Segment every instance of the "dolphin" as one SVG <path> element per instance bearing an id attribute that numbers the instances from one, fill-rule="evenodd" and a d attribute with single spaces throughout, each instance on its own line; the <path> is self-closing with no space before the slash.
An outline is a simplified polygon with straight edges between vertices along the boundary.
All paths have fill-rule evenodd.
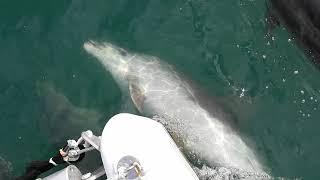
<path id="1" fill-rule="evenodd" d="M 173 129 L 170 133 L 177 144 L 182 148 L 184 152 L 188 152 L 197 159 L 203 160 L 209 167 L 230 167 L 248 171 L 263 172 L 263 167 L 260 161 L 254 152 L 244 141 L 228 122 L 230 122 L 227 115 L 223 114 L 221 109 L 217 106 L 211 106 L 210 109 L 205 107 L 206 103 L 204 98 L 198 98 L 196 91 L 191 84 L 186 80 L 170 65 L 156 57 L 152 56 L 135 53 L 131 53 L 128 51 L 109 43 L 101 43 L 93 41 L 84 43 L 84 49 L 102 64 L 105 69 L 110 72 L 122 91 L 130 96 L 134 105 L 142 115 L 151 117 L 156 116 L 165 117 L 166 127 Z"/>
<path id="2" fill-rule="evenodd" d="M 59 91 L 54 87 L 53 83 L 47 82 L 37 82 L 36 87 L 37 91 L 36 91 L 38 102 L 38 107 L 40 115 L 39 120 L 37 124 L 42 132 L 47 136 L 50 143 L 57 144 L 65 143 L 65 140 L 70 137 L 75 137 L 79 135 L 79 130 L 85 130 L 89 127 L 93 130 L 97 131 L 101 130 L 98 128 L 98 121 L 104 116 L 99 112 L 95 110 L 83 107 L 79 107 L 73 104 L 63 93 Z M 90 119 L 90 121 L 87 120 Z"/>
<path id="3" fill-rule="evenodd" d="M 279 25 L 280 23 L 286 26 L 296 39 L 298 44 L 302 47 L 309 56 L 312 62 L 320 69 L 320 0 L 269 0 L 268 7 L 269 18 L 267 18 L 269 23 Z"/>

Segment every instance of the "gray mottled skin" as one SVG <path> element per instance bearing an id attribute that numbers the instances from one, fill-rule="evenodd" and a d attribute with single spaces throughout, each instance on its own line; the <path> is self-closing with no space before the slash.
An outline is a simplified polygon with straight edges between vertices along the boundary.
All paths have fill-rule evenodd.
<path id="1" fill-rule="evenodd" d="M 263 168 L 258 159 L 254 153 L 224 119 L 224 115 L 219 114 L 220 108 L 208 110 L 202 105 L 207 103 L 200 102 L 190 85 L 169 65 L 155 57 L 138 54 L 133 54 L 115 46 L 107 43 L 98 43 L 91 41 L 84 44 L 84 47 L 87 52 L 95 57 L 112 75 L 124 92 L 129 92 L 134 104 L 141 113 L 147 116 L 152 116 L 156 115 L 166 117 L 166 125 L 171 129 L 170 133 L 178 144 L 187 152 L 204 161 L 210 166 L 218 166 L 233 167 L 245 170 L 263 172 Z"/>

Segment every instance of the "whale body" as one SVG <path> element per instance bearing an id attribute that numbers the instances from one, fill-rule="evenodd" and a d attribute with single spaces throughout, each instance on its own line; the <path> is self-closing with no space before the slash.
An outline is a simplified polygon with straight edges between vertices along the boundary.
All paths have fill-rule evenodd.
<path id="1" fill-rule="evenodd" d="M 84 49 L 102 64 L 106 70 L 110 72 L 122 91 L 129 94 L 134 104 L 141 114 L 148 116 L 158 116 L 165 117 L 166 125 L 169 129 L 173 129 L 170 133 L 177 144 L 183 148 L 183 151 L 190 152 L 195 158 L 203 160 L 207 165 L 215 167 L 218 166 L 239 168 L 243 170 L 263 172 L 263 166 L 253 151 L 243 140 L 239 135 L 228 123 L 227 117 L 218 106 L 207 109 L 202 101 L 206 101 L 203 99 L 198 99 L 195 91 L 189 83 L 178 74 L 172 66 L 162 61 L 157 57 L 140 54 L 132 53 L 113 45 L 109 43 L 100 43 L 89 41 L 84 44 Z"/>

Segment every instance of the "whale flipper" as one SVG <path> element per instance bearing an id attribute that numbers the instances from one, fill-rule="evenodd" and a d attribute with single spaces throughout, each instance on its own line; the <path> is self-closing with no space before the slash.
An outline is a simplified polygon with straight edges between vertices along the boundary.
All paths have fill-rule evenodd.
<path id="1" fill-rule="evenodd" d="M 137 108 L 140 113 L 142 112 L 143 108 L 143 103 L 145 99 L 145 97 L 143 93 L 143 91 L 140 87 L 133 83 L 129 83 L 129 86 L 130 96 L 133 102 Z"/>

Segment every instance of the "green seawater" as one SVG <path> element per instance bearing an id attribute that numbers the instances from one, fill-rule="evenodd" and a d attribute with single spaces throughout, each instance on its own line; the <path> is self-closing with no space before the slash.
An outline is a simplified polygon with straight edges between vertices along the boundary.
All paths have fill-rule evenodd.
<path id="1" fill-rule="evenodd" d="M 211 94 L 225 100 L 230 106 L 237 117 L 240 131 L 255 149 L 258 155 L 265 161 L 265 165 L 273 176 L 280 177 L 310 179 L 319 179 L 320 153 L 320 71 L 313 66 L 286 29 L 282 27 L 277 27 L 271 30 L 271 35 L 267 36 L 266 11 L 265 1 L 253 0 L 135 0 L 31 0 L 27 1 L 15 0 L 0 0 L 0 175 L 7 171 L 15 175 L 21 174 L 27 162 L 37 159 L 46 159 L 62 146 L 67 138 L 77 138 L 81 131 L 91 129 L 99 134 L 108 118 L 125 110 L 121 96 L 121 92 L 109 73 L 105 71 L 102 66 L 83 50 L 83 43 L 89 40 L 106 41 L 132 51 L 156 56 L 173 65 L 181 72 Z"/>

